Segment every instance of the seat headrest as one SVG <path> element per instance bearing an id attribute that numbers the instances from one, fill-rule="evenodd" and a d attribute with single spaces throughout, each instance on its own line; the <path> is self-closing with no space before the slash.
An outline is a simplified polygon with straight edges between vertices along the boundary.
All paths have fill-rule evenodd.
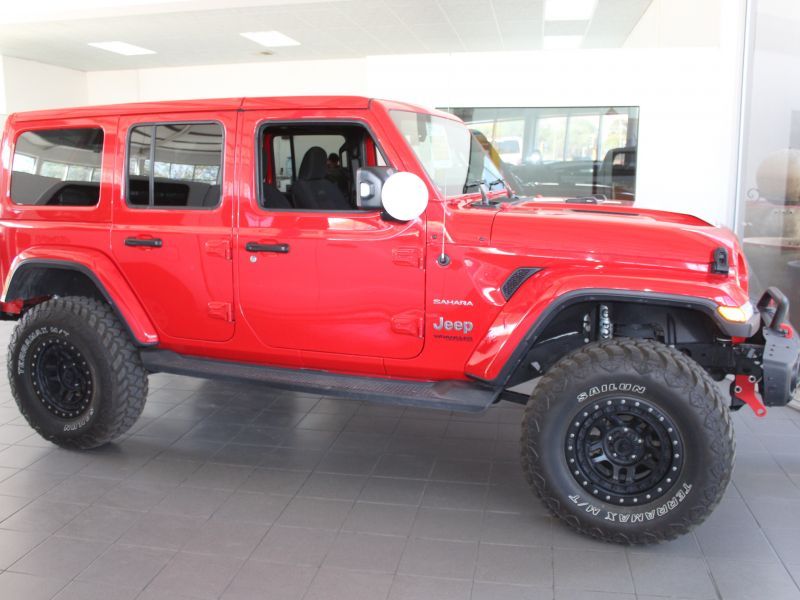
<path id="1" fill-rule="evenodd" d="M 298 175 L 298 179 L 305 180 L 312 180 L 325 179 L 327 172 L 327 153 L 323 148 L 316 146 L 309 149 L 305 154 L 301 163 Z"/>

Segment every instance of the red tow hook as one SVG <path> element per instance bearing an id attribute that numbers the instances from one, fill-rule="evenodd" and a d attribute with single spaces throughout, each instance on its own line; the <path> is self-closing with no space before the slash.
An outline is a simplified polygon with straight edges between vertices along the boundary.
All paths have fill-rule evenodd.
<path id="1" fill-rule="evenodd" d="M 745 403 L 751 408 L 757 417 L 764 417 L 767 413 L 767 409 L 760 399 L 757 395 L 755 385 L 757 380 L 753 375 L 736 375 L 734 385 L 733 391 L 736 398 Z"/>

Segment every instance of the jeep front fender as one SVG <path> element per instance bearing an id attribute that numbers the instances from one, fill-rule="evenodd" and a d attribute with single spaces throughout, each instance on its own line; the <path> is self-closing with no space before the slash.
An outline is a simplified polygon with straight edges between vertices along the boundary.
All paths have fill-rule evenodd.
<path id="1" fill-rule="evenodd" d="M 717 311 L 718 306 L 740 306 L 749 301 L 746 293 L 731 280 L 719 283 L 712 282 L 707 279 L 687 280 L 683 271 L 678 273 L 675 279 L 666 278 L 663 272 L 656 277 L 651 273 L 602 276 L 596 272 L 568 275 L 555 269 L 544 269 L 530 278 L 507 302 L 490 327 L 486 335 L 478 344 L 467 362 L 465 371 L 468 376 L 498 385 L 505 384 L 539 335 L 558 312 L 567 306 L 580 302 L 620 301 L 687 308 L 702 312 L 713 319 L 722 332 L 733 337 L 750 337 L 758 326 L 757 314 L 751 323 L 735 324 L 724 321 Z"/>
<path id="2" fill-rule="evenodd" d="M 110 258 L 101 252 L 86 248 L 60 247 L 32 247 L 20 253 L 12 263 L 5 281 L 0 301 L 8 303 L 27 299 L 25 287 L 26 273 L 34 269 L 63 269 L 77 271 L 89 278 L 117 314 L 139 345 L 156 345 L 159 338 L 150 319 L 121 273 Z"/>

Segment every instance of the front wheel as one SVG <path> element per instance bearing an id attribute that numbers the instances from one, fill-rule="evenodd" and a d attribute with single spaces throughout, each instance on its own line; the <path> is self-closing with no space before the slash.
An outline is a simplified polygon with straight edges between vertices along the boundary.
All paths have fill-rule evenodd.
<path id="1" fill-rule="evenodd" d="M 522 463 L 528 481 L 552 512 L 576 530 L 606 541 L 631 544 L 651 543 L 675 538 L 702 522 L 718 504 L 730 480 L 735 449 L 731 423 L 721 390 L 702 368 L 686 356 L 662 344 L 647 340 L 616 339 L 589 344 L 560 360 L 540 380 L 526 408 L 522 431 Z"/>
<path id="2" fill-rule="evenodd" d="M 64 297 L 46 301 L 30 309 L 19 322 L 11 338 L 8 355 L 8 373 L 11 391 L 22 414 L 33 428 L 45 439 L 65 447 L 83 449 L 93 448 L 109 442 L 129 429 L 141 415 L 147 395 L 147 376 L 138 353 L 129 336 L 109 306 L 94 299 L 82 297 Z"/>

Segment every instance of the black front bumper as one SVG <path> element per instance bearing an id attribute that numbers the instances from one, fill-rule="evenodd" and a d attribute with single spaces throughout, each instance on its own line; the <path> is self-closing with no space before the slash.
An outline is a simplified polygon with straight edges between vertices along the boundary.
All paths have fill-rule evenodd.
<path id="1" fill-rule="evenodd" d="M 763 403 L 768 406 L 778 406 L 787 404 L 796 393 L 800 379 L 800 336 L 788 321 L 789 301 L 783 293 L 776 288 L 769 288 L 759 301 L 757 306 L 763 324 L 760 332 L 764 340 L 764 346 L 762 358 L 762 369 L 763 375 L 760 386 Z"/>

